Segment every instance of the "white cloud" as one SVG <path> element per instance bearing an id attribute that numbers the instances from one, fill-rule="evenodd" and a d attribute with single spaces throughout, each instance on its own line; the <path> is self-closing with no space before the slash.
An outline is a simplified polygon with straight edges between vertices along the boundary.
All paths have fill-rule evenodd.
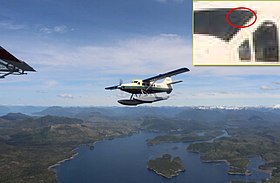
<path id="1" fill-rule="evenodd" d="M 158 2 L 162 3 L 166 3 L 168 1 L 166 0 L 155 0 Z"/>
<path id="2" fill-rule="evenodd" d="M 226 76 L 236 75 L 240 76 L 249 74 L 252 75 L 256 74 L 257 75 L 280 75 L 278 67 L 212 67 L 192 66 L 192 46 L 191 41 L 184 37 L 174 34 L 164 33 L 160 35 L 150 36 L 139 36 L 132 38 L 117 41 L 108 42 L 104 45 L 94 45 L 94 40 L 92 40 L 92 44 L 86 45 L 67 44 L 63 42 L 47 39 L 43 40 L 39 40 L 35 43 L 28 44 L 26 41 L 19 45 L 18 40 L 14 46 L 19 50 L 23 57 L 15 52 L 13 53 L 35 67 L 38 64 L 42 68 L 52 67 L 56 70 L 59 69 L 63 69 L 63 72 L 79 67 L 89 70 L 103 72 L 119 74 L 133 74 L 138 73 L 144 75 L 153 74 L 170 70 L 175 68 L 184 66 L 189 67 L 191 71 L 187 75 L 192 75 L 207 76 L 211 75 Z M 39 73 L 40 72 L 40 68 L 36 67 Z M 14 47 L 10 45 L 11 41 L 9 41 L 9 46 Z"/>
<path id="3" fill-rule="evenodd" d="M 132 95 L 131 94 L 124 92 L 119 92 L 115 95 L 119 98 L 128 98 Z"/>
<path id="4" fill-rule="evenodd" d="M 54 32 L 61 33 L 63 33 L 67 31 L 67 26 L 63 25 L 61 26 L 56 26 L 53 28 Z"/>
<path id="5" fill-rule="evenodd" d="M 40 28 L 39 32 L 43 33 L 48 34 L 52 33 L 52 29 L 45 27 L 41 28 Z"/>
<path id="6" fill-rule="evenodd" d="M 268 84 L 269 85 L 264 85 L 260 86 L 260 89 L 263 90 L 268 90 L 266 91 L 273 90 L 279 90 L 280 88 L 279 89 L 280 82 L 274 81 Z"/>
<path id="7" fill-rule="evenodd" d="M 39 32 L 47 34 L 58 33 L 65 33 L 72 29 L 70 29 L 65 25 L 57 25 L 59 26 L 49 27 L 43 27 L 39 28 Z"/>
<path id="8" fill-rule="evenodd" d="M 8 19 L 6 20 L 0 20 L 0 27 L 1 29 L 16 30 L 24 30 L 31 29 L 31 28 L 36 30 L 40 32 L 41 33 L 47 34 L 58 33 L 63 33 L 75 30 L 72 27 L 72 29 L 68 27 L 65 25 L 57 25 L 52 27 L 48 26 L 36 25 L 29 25 L 21 23 L 18 23 Z"/>
<path id="9" fill-rule="evenodd" d="M 185 2 L 185 0 L 156 0 L 157 2 L 162 3 L 172 2 L 181 3 Z"/>
<path id="10" fill-rule="evenodd" d="M 247 92 L 213 92 L 206 91 L 202 92 L 198 92 L 191 94 L 190 94 L 188 98 L 194 98 L 201 99 L 205 98 L 210 99 L 224 99 L 222 98 L 229 99 L 234 99 L 232 98 L 239 99 L 249 99 L 260 98 L 258 99 L 273 98 L 278 99 L 280 98 L 280 94 L 276 93 L 270 94 L 272 93 L 265 93 Z"/>
<path id="11" fill-rule="evenodd" d="M 182 3 L 186 1 L 187 0 L 172 0 L 179 3 Z"/>
<path id="12" fill-rule="evenodd" d="M 274 81 L 275 82 L 271 82 L 273 83 L 271 84 L 280 85 L 280 82 L 278 82 Z"/>
<path id="13" fill-rule="evenodd" d="M 48 92 L 44 90 L 37 90 L 36 93 L 43 94 Z"/>
<path id="14" fill-rule="evenodd" d="M 276 90 L 279 89 L 272 86 L 263 85 L 259 88 L 262 90 Z"/>
<path id="15" fill-rule="evenodd" d="M 188 66 L 191 61 L 191 47 L 188 40 L 174 34 L 163 34 L 158 36 L 148 37 L 139 37 L 132 39 L 120 41 L 114 45 L 106 46 L 96 46 L 92 45 L 88 46 L 55 45 L 46 45 L 43 47 L 35 47 L 25 53 L 29 59 L 29 63 L 39 64 L 44 67 L 52 67 L 56 69 L 62 68 L 68 70 L 80 68 L 89 69 L 100 72 L 113 74 L 153 74 L 166 71 L 180 67 Z"/>
<path id="16" fill-rule="evenodd" d="M 74 99 L 74 96 L 72 94 L 66 93 L 61 94 L 57 95 L 58 97 L 66 99 Z"/>
<path id="17" fill-rule="evenodd" d="M 193 75 L 206 76 L 222 76 L 220 77 L 229 76 L 251 76 L 255 75 L 259 76 L 264 75 L 271 75 L 278 76 L 280 75 L 279 68 L 276 66 L 268 66 L 264 68 L 265 67 L 240 66 L 191 66 L 191 63 L 189 63 L 191 72 L 189 73 Z"/>
<path id="18" fill-rule="evenodd" d="M 48 80 L 44 82 L 43 86 L 47 89 L 52 88 L 58 86 L 59 82 L 58 84 L 58 81 L 54 80 Z"/>
<path id="19" fill-rule="evenodd" d="M 188 73 L 188 75 L 197 76 L 218 76 L 222 77 L 227 76 L 237 76 L 239 77 L 251 75 L 269 75 L 280 76 L 279 67 L 270 67 L 230 66 L 213 66 L 209 67 L 201 66 L 192 66 L 192 46 L 190 41 L 185 38 L 175 34 L 160 34 L 160 35 L 148 37 L 149 36 L 141 36 L 125 40 L 120 40 L 119 42 L 104 46 L 98 45 L 79 46 L 60 43 L 49 43 L 36 44 L 36 47 L 29 45 L 29 47 L 19 47 L 21 53 L 24 53 L 23 58 L 27 58 L 29 64 L 40 65 L 40 67 L 45 69 L 48 68 L 57 70 L 60 69 L 65 72 L 79 68 L 83 68 L 83 70 L 91 70 L 94 72 L 110 74 L 137 74 L 141 75 L 154 74 L 174 69 L 180 67 L 188 67 L 192 71 Z"/>
<path id="20" fill-rule="evenodd" d="M 0 22 L 0 28 L 12 30 L 17 30 L 28 29 L 28 26 L 27 25 L 14 23 L 13 21 L 7 20 L 3 20 L 1 21 Z"/>

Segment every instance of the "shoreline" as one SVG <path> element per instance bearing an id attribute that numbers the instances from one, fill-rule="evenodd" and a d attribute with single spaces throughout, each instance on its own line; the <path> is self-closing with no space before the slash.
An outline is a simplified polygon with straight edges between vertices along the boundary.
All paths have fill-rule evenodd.
<path id="1" fill-rule="evenodd" d="M 54 164 L 49 166 L 48 169 L 48 170 L 56 172 L 53 169 L 58 166 L 67 161 L 74 159 L 79 153 L 76 152 L 77 153 L 72 154 L 71 157 L 63 159 L 64 160 L 61 160 Z M 104 140 L 111 140 L 107 137 L 103 138 L 105 139 L 98 140 L 90 143 L 84 143 L 80 144 L 75 148 L 70 152 L 74 152 L 81 146 L 85 145 L 86 147 L 86 145 L 93 146 L 98 142 L 100 142 Z M 115 138 L 117 137 L 113 137 L 113 139 Z"/>
<path id="2" fill-rule="evenodd" d="M 67 161 L 73 160 L 78 154 L 79 156 L 79 153 L 77 152 L 75 153 L 76 150 L 80 147 L 84 145 L 89 145 L 93 146 L 98 142 L 104 141 L 107 140 L 112 140 L 116 138 L 121 138 L 127 136 L 129 136 L 139 133 L 139 131 L 135 131 L 137 132 L 131 134 L 125 135 L 116 136 L 110 137 L 106 137 L 102 139 L 94 141 L 95 142 L 87 143 L 83 143 L 76 146 L 78 147 L 76 147 L 70 151 L 74 153 L 68 158 L 64 158 L 66 159 L 61 160 L 54 164 L 49 166 L 47 169 L 47 170 L 52 172 L 56 175 L 55 176 L 58 183 L 57 171 L 56 173 L 55 168 L 59 166 L 63 163 Z"/>
<path id="3" fill-rule="evenodd" d="M 231 168 L 236 168 L 238 167 L 231 166 L 229 161 L 225 160 L 200 160 L 204 163 L 226 163 L 229 167 L 229 168 L 233 167 Z M 228 174 L 231 175 L 241 175 L 248 176 L 252 175 L 252 172 L 250 170 L 246 169 L 245 173 L 237 172 L 231 172 L 229 169 Z M 272 167 L 267 169 L 263 169 L 259 168 L 259 165 L 257 168 L 257 171 L 263 172 L 268 174 L 271 178 L 272 174 L 272 173 L 275 168 L 276 167 Z M 198 152 L 193 152 L 194 153 L 198 153 L 200 156 L 200 153 Z M 260 156 L 261 158 L 263 157 L 261 156 Z M 193 151 L 189 151 L 191 152 Z M 201 159 L 201 156 L 200 157 Z"/>
<path id="4" fill-rule="evenodd" d="M 189 152 L 199 154 L 200 158 L 203 163 L 226 163 L 229 167 L 230 168 L 236 168 L 238 167 L 231 166 L 230 162 L 228 162 L 228 161 L 224 159 L 223 161 L 223 159 L 219 160 L 205 160 L 201 159 L 201 153 L 197 151 L 188 150 Z M 239 172 L 231 172 L 231 171 L 230 169 L 227 173 L 230 175 L 237 175 L 250 176 L 252 174 L 250 170 L 246 169 L 247 170 L 243 173 Z M 261 169 L 258 166 L 257 170 L 265 173 L 269 174 L 271 178 L 272 174 L 273 168 L 265 170 Z"/>
<path id="5" fill-rule="evenodd" d="M 259 168 L 259 171 L 266 173 L 270 175 L 271 178 L 272 176 L 273 170 L 278 169 L 275 167 L 270 167 L 272 168 L 262 169 Z"/>
<path id="6" fill-rule="evenodd" d="M 180 172 L 184 172 L 186 170 L 181 170 L 181 169 L 176 172 L 176 174 L 172 174 L 171 176 L 167 176 L 161 173 L 154 169 L 147 167 L 148 170 L 153 171 L 158 175 L 159 175 L 167 179 L 172 179 L 174 177 L 178 176 Z"/>
<path id="7" fill-rule="evenodd" d="M 179 156 L 175 157 L 172 158 L 172 155 L 168 154 L 164 154 L 160 157 L 161 158 L 151 159 L 147 162 L 147 169 L 150 170 L 154 171 L 155 173 L 164 177 L 170 179 L 173 177 L 177 176 L 182 172 L 186 171 L 186 169 Z M 163 168 L 163 166 L 167 166 L 169 168 Z"/>
<path id="8" fill-rule="evenodd" d="M 139 130 L 138 132 L 126 135 L 123 135 L 111 137 L 106 137 L 103 139 L 98 140 L 91 143 L 86 143 L 80 144 L 70 152 L 74 152 L 73 153 L 71 156 L 71 157 L 63 159 L 52 165 L 47 168 L 50 171 L 54 172 L 57 182 L 58 180 L 57 173 L 55 170 L 55 168 L 59 166 L 63 163 L 70 160 L 73 160 L 79 153 L 75 151 L 84 145 L 90 146 L 94 145 L 98 142 L 106 141 L 108 140 L 112 140 L 116 138 L 120 138 L 134 135 L 145 131 L 146 130 Z M 233 167 L 234 168 L 233 166 L 230 166 L 230 164 L 226 159 L 216 160 L 205 160 L 201 159 L 201 154 L 199 151 L 187 150 L 188 151 L 194 153 L 198 153 L 200 157 L 201 162 L 206 163 L 224 163 L 228 165 L 229 167 Z M 167 179 L 172 179 L 172 178 L 180 175 L 180 172 L 183 172 L 187 170 L 181 170 L 181 169 L 176 172 L 176 174 L 172 174 L 171 176 L 167 176 L 162 173 L 161 173 L 154 169 L 147 167 L 148 170 L 151 171 L 155 172 L 158 175 L 163 177 Z M 251 174 L 251 172 L 248 173 L 248 169 L 247 168 L 245 173 L 227 171 L 227 174 L 230 175 L 235 175 L 250 176 Z M 257 171 L 258 170 L 264 172 L 270 175 L 270 178 L 268 179 L 271 179 L 271 176 L 273 169 L 269 170 L 263 170 L 258 167 Z M 151 133 L 155 133 L 157 132 L 153 132 Z M 150 132 L 148 131 L 146 131 L 146 132 Z"/>
<path id="9" fill-rule="evenodd" d="M 187 151 L 192 153 L 199 154 L 200 160 L 204 163 L 225 163 L 227 164 L 229 168 L 236 168 L 238 167 L 231 166 L 230 162 L 225 159 L 217 160 L 203 160 L 201 157 L 201 153 L 198 151 L 193 150 L 189 149 L 187 149 Z M 252 172 L 250 170 L 246 169 L 247 170 L 243 173 L 239 172 L 231 172 L 231 170 L 230 170 L 226 173 L 229 175 L 236 175 L 251 176 L 252 174 Z M 258 165 L 257 170 L 265 173 L 267 173 L 270 177 L 271 178 L 272 176 L 273 168 L 264 170 L 260 168 L 259 167 Z M 263 155 L 257 155 L 255 156 L 260 156 L 261 158 L 265 160 L 262 156 Z"/>
<path id="10" fill-rule="evenodd" d="M 75 157 L 79 155 L 79 153 L 77 152 L 75 152 L 80 146 L 89 144 L 94 145 L 95 145 L 96 142 L 99 142 L 97 141 L 91 143 L 86 143 L 86 144 L 84 143 L 79 145 L 70 151 L 74 153 L 68 158 L 64 158 L 66 159 L 61 160 L 54 164 L 49 166 L 47 169 L 49 171 L 53 172 L 55 177 L 56 177 L 56 181 L 59 182 L 58 179 L 57 172 L 55 171 L 55 167 L 56 168 L 62 164 L 63 163 L 67 161 L 73 160 Z"/>
<path id="11" fill-rule="evenodd" d="M 76 156 L 80 153 L 74 153 L 71 157 L 63 159 L 64 160 L 61 160 L 54 164 L 48 167 L 48 171 L 49 170 L 53 171 L 54 168 L 58 166 L 67 161 L 71 160 L 75 158 L 75 156 Z M 76 148 L 73 150 L 74 151 Z"/>
<path id="12" fill-rule="evenodd" d="M 81 146 L 90 144 L 93 145 L 94 145 L 98 142 L 100 141 L 93 141 L 95 142 L 89 143 L 83 143 L 78 145 L 78 146 L 71 150 L 72 153 L 73 151 L 73 154 L 68 158 L 64 158 L 66 159 L 61 160 L 54 164 L 49 166 L 47 169 L 47 170 L 52 172 L 54 175 L 56 179 L 57 183 L 59 183 L 58 178 L 57 172 L 55 171 L 55 167 L 56 168 L 62 164 L 63 163 L 67 161 L 73 160 L 75 157 L 79 155 L 79 153 L 78 152 L 74 152 Z M 103 140 L 99 140 L 101 141 Z"/>

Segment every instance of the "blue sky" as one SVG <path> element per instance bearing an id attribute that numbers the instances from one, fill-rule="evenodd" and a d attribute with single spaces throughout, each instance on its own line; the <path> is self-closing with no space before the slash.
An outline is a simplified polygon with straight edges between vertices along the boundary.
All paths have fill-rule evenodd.
<path id="1" fill-rule="evenodd" d="M 280 84 L 278 67 L 192 67 L 191 24 L 192 2 L 188 0 L 76 0 L 23 0 L 2 0 L 0 8 L 0 45 L 8 50 L 19 58 L 26 61 L 35 68 L 38 72 L 22 76 L 9 76 L 1 81 L 1 105 L 50 105 L 73 106 L 106 106 L 119 105 L 116 101 L 120 98 L 128 97 L 128 95 L 119 91 L 105 91 L 104 87 L 116 84 L 122 79 L 129 83 L 131 79 L 144 78 L 181 67 L 190 67 L 191 72 L 177 76 L 173 79 L 181 79 L 185 81 L 175 86 L 170 100 L 152 104 L 152 106 L 164 106 L 221 105 L 261 105 L 272 106 L 280 103 Z"/>

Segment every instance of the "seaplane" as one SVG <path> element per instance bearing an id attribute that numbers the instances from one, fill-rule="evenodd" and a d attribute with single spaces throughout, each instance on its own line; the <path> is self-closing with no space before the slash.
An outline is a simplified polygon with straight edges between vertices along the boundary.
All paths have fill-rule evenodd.
<path id="1" fill-rule="evenodd" d="M 131 94 L 131 97 L 128 99 L 124 99 L 118 100 L 119 103 L 123 105 L 127 105 L 134 106 L 141 104 L 157 102 L 159 101 L 166 100 L 170 97 L 168 96 L 157 96 L 156 93 L 165 93 L 169 94 L 173 91 L 172 85 L 175 84 L 182 82 L 181 80 L 179 81 L 172 81 L 171 77 L 182 73 L 190 71 L 189 69 L 184 67 L 185 68 L 180 68 L 166 73 L 160 74 L 156 76 L 150 77 L 146 79 L 140 80 L 132 80 L 132 82 L 123 84 L 121 79 L 120 84 L 113 86 L 107 87 L 104 89 L 109 90 L 114 90 L 118 89 L 120 90 Z M 164 79 L 162 83 L 156 83 L 156 81 L 161 80 Z"/>
<path id="2" fill-rule="evenodd" d="M 4 78 L 9 75 L 21 75 L 28 74 L 25 72 L 35 72 L 35 70 L 30 66 L 26 63 L 24 61 L 20 60 L 6 50 L 2 47 L 0 45 L 0 79 L 3 78 Z"/>

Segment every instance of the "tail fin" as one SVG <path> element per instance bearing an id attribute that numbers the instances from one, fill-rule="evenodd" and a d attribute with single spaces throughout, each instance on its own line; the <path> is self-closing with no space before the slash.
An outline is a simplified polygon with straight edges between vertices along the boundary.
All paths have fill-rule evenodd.
<path id="1" fill-rule="evenodd" d="M 172 92 L 172 84 L 171 86 L 172 82 L 172 79 L 170 77 L 166 77 L 162 83 L 163 86 L 168 87 L 170 91 L 167 92 L 168 94 Z"/>
<path id="2" fill-rule="evenodd" d="M 164 81 L 163 82 L 164 84 L 169 85 L 176 84 L 182 82 L 184 82 L 180 80 L 178 81 L 174 81 L 174 83 L 170 77 L 166 77 Z"/>
<path id="3" fill-rule="evenodd" d="M 168 87 L 169 89 L 170 90 L 165 93 L 170 94 L 171 93 L 173 89 L 172 88 L 172 84 L 175 84 L 182 81 L 175 81 L 174 83 L 170 77 L 166 77 L 162 83 L 162 85 L 164 85 Z"/>
<path id="4" fill-rule="evenodd" d="M 172 84 L 172 79 L 170 77 L 166 77 L 163 82 L 164 84 L 168 85 Z"/>

